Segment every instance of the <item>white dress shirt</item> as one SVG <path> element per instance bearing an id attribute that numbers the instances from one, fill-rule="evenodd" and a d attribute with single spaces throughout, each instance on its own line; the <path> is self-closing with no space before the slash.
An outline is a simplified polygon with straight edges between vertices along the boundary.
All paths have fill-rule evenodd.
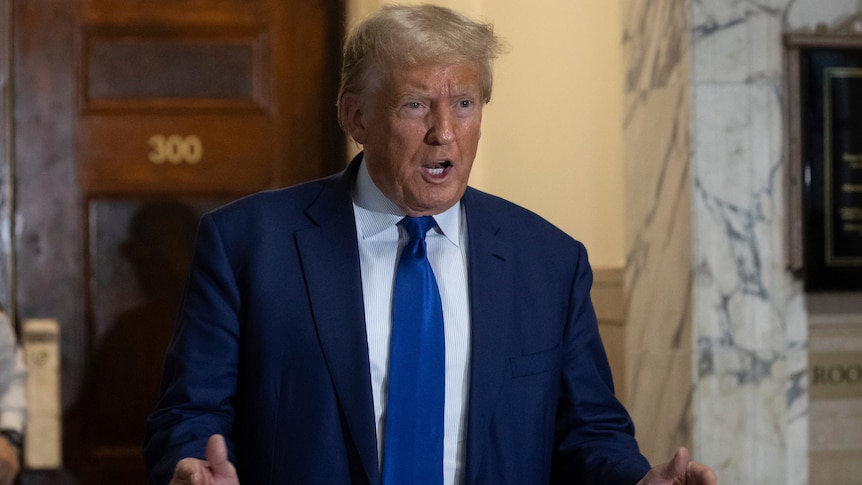
<path id="1" fill-rule="evenodd" d="M 406 232 L 395 224 L 406 215 L 378 189 L 369 176 L 364 159 L 358 172 L 353 198 L 360 257 L 368 349 L 378 448 L 378 457 L 382 457 L 385 423 L 391 326 L 391 314 L 395 273 L 400 252 L 408 240 Z M 467 281 L 467 239 L 466 222 L 460 202 L 447 211 L 434 216 L 437 226 L 426 235 L 428 256 L 439 287 L 443 310 L 446 360 L 445 380 L 444 485 L 460 484 L 464 460 L 464 437 L 469 383 L 470 315 Z"/>

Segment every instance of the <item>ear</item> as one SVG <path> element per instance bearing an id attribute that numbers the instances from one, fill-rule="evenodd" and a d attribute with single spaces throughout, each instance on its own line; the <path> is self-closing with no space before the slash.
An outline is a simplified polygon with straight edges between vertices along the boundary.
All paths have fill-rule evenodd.
<path id="1" fill-rule="evenodd" d="M 342 98 L 341 109 L 341 118 L 345 129 L 348 135 L 360 144 L 364 144 L 367 138 L 362 106 L 363 106 L 358 95 L 354 93 L 345 93 Z"/>

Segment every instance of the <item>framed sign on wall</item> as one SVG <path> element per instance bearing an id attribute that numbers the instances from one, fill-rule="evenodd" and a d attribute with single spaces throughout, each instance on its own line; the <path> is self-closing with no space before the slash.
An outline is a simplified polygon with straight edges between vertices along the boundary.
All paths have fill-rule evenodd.
<path id="1" fill-rule="evenodd" d="M 803 275 L 807 292 L 862 290 L 862 14 L 831 31 L 821 27 L 813 32 L 785 34 L 787 71 L 788 156 L 788 183 L 790 207 L 788 213 L 789 266 Z"/>

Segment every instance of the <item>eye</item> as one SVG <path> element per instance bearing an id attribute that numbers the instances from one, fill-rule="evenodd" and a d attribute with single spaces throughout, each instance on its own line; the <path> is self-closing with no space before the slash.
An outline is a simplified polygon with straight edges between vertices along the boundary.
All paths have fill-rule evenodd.
<path id="1" fill-rule="evenodd" d="M 422 107 L 421 103 L 417 102 L 408 102 L 407 104 L 406 102 L 406 107 L 410 109 L 418 109 Z"/>
<path id="2" fill-rule="evenodd" d="M 468 108 L 472 106 L 473 104 L 474 103 L 470 100 L 466 99 L 465 100 L 461 100 L 458 105 L 462 108 Z"/>

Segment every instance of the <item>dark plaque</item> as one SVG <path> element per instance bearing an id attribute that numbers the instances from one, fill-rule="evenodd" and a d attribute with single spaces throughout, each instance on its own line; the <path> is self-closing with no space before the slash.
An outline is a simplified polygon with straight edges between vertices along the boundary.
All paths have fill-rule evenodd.
<path id="1" fill-rule="evenodd" d="M 799 80 L 801 136 L 803 244 L 805 284 L 807 291 L 862 290 L 862 49 L 812 47 L 799 49 Z"/>

